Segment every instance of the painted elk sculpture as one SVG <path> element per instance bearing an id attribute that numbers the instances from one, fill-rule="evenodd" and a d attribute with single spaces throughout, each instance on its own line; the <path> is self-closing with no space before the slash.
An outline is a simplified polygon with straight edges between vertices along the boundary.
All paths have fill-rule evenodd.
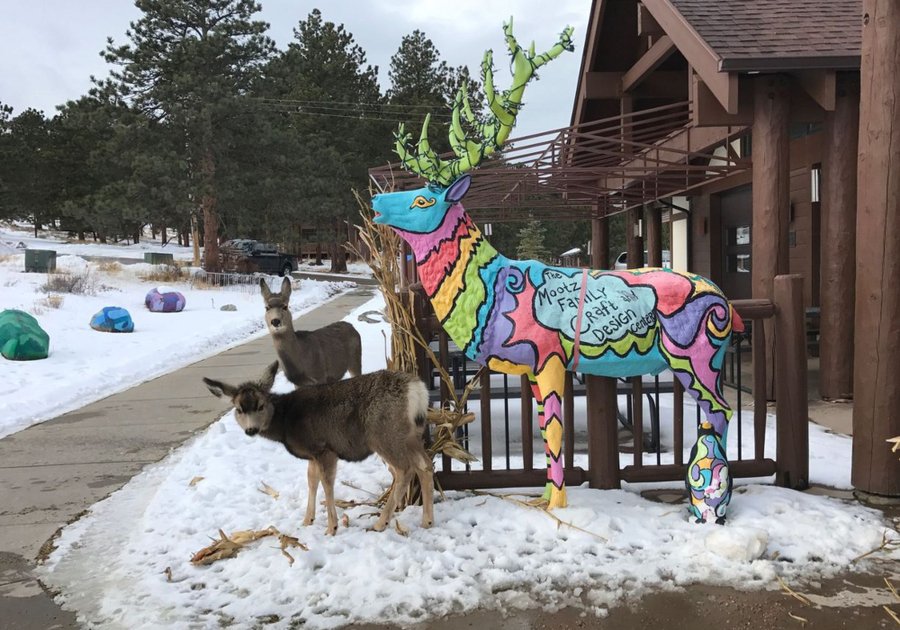
<path id="1" fill-rule="evenodd" d="M 497 96 L 493 90 L 491 52 L 486 53 L 481 73 L 493 120 L 481 124 L 473 116 L 463 89 L 455 99 L 450 136 L 457 158 L 445 162 L 428 147 L 427 120 L 415 154 L 401 126 L 396 148 L 405 166 L 432 182 L 421 189 L 375 195 L 373 202 L 376 223 L 390 226 L 410 244 L 416 259 L 419 277 L 445 330 L 468 358 L 501 373 L 528 375 L 538 406 L 538 416 L 546 452 L 548 479 L 544 496 L 550 508 L 566 506 L 562 452 L 563 434 L 562 405 L 565 371 L 612 377 L 629 377 L 671 370 L 705 413 L 691 454 L 687 477 L 691 512 L 698 520 L 723 522 L 733 487 L 726 456 L 727 427 L 732 412 L 721 391 L 721 368 L 732 331 L 742 331 L 742 322 L 720 290 L 703 277 L 664 269 L 644 269 L 612 272 L 554 267 L 535 261 L 510 260 L 493 249 L 461 206 L 471 181 L 464 173 L 502 145 L 514 124 L 525 86 L 537 68 L 571 47 L 571 29 L 567 28 L 556 45 L 541 56 L 520 48 L 512 34 L 512 23 L 503 26 L 514 62 L 514 88 Z M 461 112 L 483 138 L 478 144 L 461 128 Z"/>

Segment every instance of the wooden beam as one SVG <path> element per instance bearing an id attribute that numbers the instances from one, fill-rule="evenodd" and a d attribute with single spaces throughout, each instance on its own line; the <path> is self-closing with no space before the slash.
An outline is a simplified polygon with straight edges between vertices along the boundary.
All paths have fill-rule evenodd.
<path id="1" fill-rule="evenodd" d="M 692 67 L 709 87 L 727 113 L 738 114 L 738 74 L 719 71 L 720 58 L 675 8 L 668 0 L 644 0 L 644 4 Z"/>
<path id="2" fill-rule="evenodd" d="M 586 36 L 579 75 L 579 87 L 577 88 L 571 123 L 576 124 L 583 122 L 585 102 L 588 98 L 587 93 L 587 78 L 594 58 L 605 11 L 608 0 L 592 0 L 592 11 Z"/>
<path id="3" fill-rule="evenodd" d="M 669 36 L 664 35 L 642 56 L 638 60 L 623 76 L 621 86 L 622 92 L 630 92 L 671 56 L 677 49 Z"/>
<path id="4" fill-rule="evenodd" d="M 663 34 L 663 29 L 643 4 L 638 4 L 638 34 L 641 36 L 658 36 Z"/>
<path id="5" fill-rule="evenodd" d="M 816 70 L 814 71 L 802 71 L 794 74 L 798 83 L 809 96 L 825 111 L 834 111 L 835 107 L 836 89 L 836 72 L 832 70 Z"/>
<path id="6" fill-rule="evenodd" d="M 636 207 L 628 210 L 626 214 L 626 233 L 627 255 L 627 268 L 634 269 L 644 267 L 644 252 L 643 237 L 641 229 L 641 225 L 643 218 L 643 207 Z"/>
<path id="7" fill-rule="evenodd" d="M 867 19 L 863 21 L 859 152 L 858 173 L 855 337 L 852 484 L 863 492 L 893 496 L 900 496 L 900 462 L 886 441 L 900 434 L 900 387 L 896 381 L 900 370 L 900 336 L 897 332 L 900 319 L 900 286 L 895 275 L 900 264 L 900 222 L 897 210 L 900 188 L 900 106 L 896 96 L 900 91 L 900 74 L 896 70 L 896 61 L 900 56 L 900 4 L 894 0 L 863 0 L 862 11 Z"/>
<path id="8" fill-rule="evenodd" d="M 657 71 L 646 76 L 642 82 L 632 88 L 631 95 L 639 97 L 687 100 L 688 91 L 684 84 L 684 71 Z M 584 98 L 589 100 L 602 99 L 618 99 L 623 95 L 622 84 L 625 73 L 619 72 L 589 72 L 583 76 L 583 86 Z"/>
<path id="9" fill-rule="evenodd" d="M 774 299 L 774 277 L 789 272 L 790 178 L 789 112 L 790 108 L 789 80 L 781 74 L 755 77 L 753 84 L 755 117 L 752 128 L 753 151 L 752 192 L 752 294 L 754 299 Z M 774 348 L 775 338 L 771 320 L 767 320 L 766 387 L 770 400 L 775 398 Z"/>
<path id="10" fill-rule="evenodd" d="M 857 169 L 859 126 L 859 80 L 855 73 L 846 75 L 842 73 L 834 110 L 826 114 L 821 190 L 821 267 L 820 394 L 825 399 L 847 399 L 853 397 L 853 346 L 854 324 L 857 199 Z"/>
<path id="11" fill-rule="evenodd" d="M 596 217 L 592 219 L 591 254 L 591 267 L 594 269 L 609 269 L 609 219 L 605 217 L 600 218 Z"/>
<path id="12" fill-rule="evenodd" d="M 662 239 L 662 216 L 661 209 L 655 203 L 647 208 L 646 216 L 647 232 L 647 243 L 648 261 L 647 266 L 652 267 L 662 267 L 662 252 L 663 248 Z"/>
<path id="13" fill-rule="evenodd" d="M 744 77 L 740 79 L 738 111 L 734 114 L 729 114 L 721 105 L 716 97 L 699 76 L 695 75 L 693 79 L 692 100 L 694 105 L 693 112 L 693 121 L 696 126 L 746 126 L 752 124 L 754 115 L 753 81 L 758 77 Z M 825 109 L 812 97 L 806 91 L 795 77 L 788 78 L 784 75 L 779 75 L 785 77 L 788 83 L 790 106 L 790 124 L 807 124 L 824 122 Z"/>
<path id="14" fill-rule="evenodd" d="M 776 413 L 776 484 L 801 491 L 809 486 L 809 443 L 808 388 L 805 323 L 803 303 L 803 275 L 779 275 L 774 282 L 774 297 L 776 305 L 775 328 L 778 343 L 776 367 L 778 371 Z"/>

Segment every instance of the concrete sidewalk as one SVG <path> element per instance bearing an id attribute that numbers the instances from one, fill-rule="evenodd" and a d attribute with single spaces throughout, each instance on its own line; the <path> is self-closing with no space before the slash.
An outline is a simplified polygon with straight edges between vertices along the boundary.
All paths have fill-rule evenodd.
<path id="1" fill-rule="evenodd" d="M 227 403 L 211 396 L 202 383 L 201 376 L 233 381 L 258 377 L 276 357 L 271 338 L 265 336 L 49 421 L 39 424 L 0 440 L 0 630 L 14 629 L 21 630 L 77 627 L 74 616 L 60 609 L 29 574 L 41 548 L 56 532 L 101 499 L 120 488 L 148 464 L 158 461 L 198 431 L 204 429 L 228 408 Z M 339 320 L 374 296 L 374 290 L 362 286 L 331 301 L 294 320 L 298 329 L 314 329 Z"/>

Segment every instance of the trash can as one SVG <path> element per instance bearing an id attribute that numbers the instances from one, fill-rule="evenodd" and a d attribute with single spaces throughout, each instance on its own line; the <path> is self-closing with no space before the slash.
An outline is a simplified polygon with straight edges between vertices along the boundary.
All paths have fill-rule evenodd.
<path id="1" fill-rule="evenodd" d="M 163 264 L 167 264 L 169 265 L 174 264 L 174 255 L 167 253 L 159 253 L 145 252 L 144 257 L 144 262 L 147 263 L 156 265 Z"/>
<path id="2" fill-rule="evenodd" d="M 25 249 L 25 272 L 49 273 L 56 270 L 56 251 L 52 250 Z"/>

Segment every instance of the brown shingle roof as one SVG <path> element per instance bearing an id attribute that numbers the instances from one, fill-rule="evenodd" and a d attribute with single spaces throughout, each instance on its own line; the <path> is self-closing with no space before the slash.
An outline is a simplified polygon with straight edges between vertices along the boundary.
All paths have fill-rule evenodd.
<path id="1" fill-rule="evenodd" d="M 861 0 L 668 0 L 707 43 L 721 59 L 720 71 L 746 71 L 819 67 L 833 69 L 859 68 L 862 31 L 862 11 Z"/>

